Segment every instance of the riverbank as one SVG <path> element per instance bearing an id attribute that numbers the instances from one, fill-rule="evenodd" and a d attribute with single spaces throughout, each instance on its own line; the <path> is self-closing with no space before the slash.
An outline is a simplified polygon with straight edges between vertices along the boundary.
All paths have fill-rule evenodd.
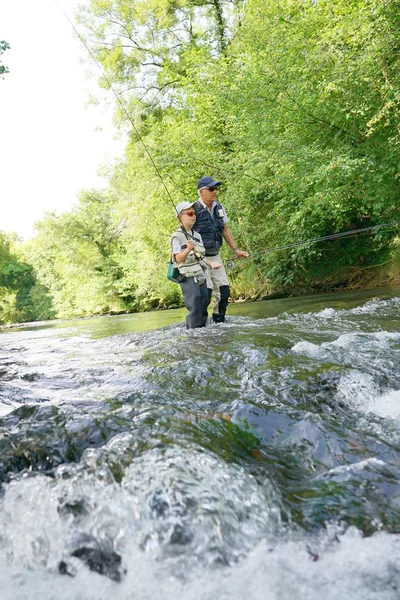
<path id="1" fill-rule="evenodd" d="M 391 260 L 385 265 L 377 265 L 373 267 L 359 268 L 354 268 L 343 277 L 335 281 L 329 280 L 310 282 L 305 282 L 301 285 L 284 287 L 277 290 L 269 290 L 266 288 L 261 289 L 256 293 L 247 297 L 241 297 L 233 301 L 237 302 L 248 301 L 270 300 L 289 297 L 297 297 L 307 295 L 322 294 L 360 290 L 368 290 L 389 287 L 400 286 L 400 269 Z"/>
<path id="2" fill-rule="evenodd" d="M 242 292 L 232 283 L 231 303 L 236 304 L 307 296 L 368 290 L 381 289 L 400 286 L 400 268 L 391 261 L 384 265 L 377 265 L 371 268 L 355 268 L 340 279 L 333 281 L 332 280 L 305 282 L 301 285 L 289 286 L 279 289 L 270 289 L 266 284 L 247 294 Z M 26 327 L 30 323 L 37 325 L 44 325 L 54 322 L 96 319 L 100 317 L 109 317 L 123 315 L 130 315 L 173 310 L 184 307 L 183 301 L 170 303 L 165 299 L 159 299 L 153 301 L 149 306 L 138 311 L 131 310 L 111 311 L 102 314 L 84 315 L 86 316 L 49 320 L 12 323 L 0 325 L 0 330 L 6 330 L 10 328 Z"/>

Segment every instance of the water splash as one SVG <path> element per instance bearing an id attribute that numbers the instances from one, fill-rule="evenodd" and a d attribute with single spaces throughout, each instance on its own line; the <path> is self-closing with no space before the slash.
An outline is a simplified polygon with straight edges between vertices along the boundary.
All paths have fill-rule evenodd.
<path id="1" fill-rule="evenodd" d="M 287 313 L 267 318 L 231 317 L 228 324 L 188 333 L 180 326 L 94 340 L 78 328 L 26 330 L 2 333 L 0 447 L 0 473 L 3 483 L 0 504 L 0 576 L 3 600 L 19 599 L 136 600 L 178 598 L 183 600 L 246 597 L 252 600 L 339 598 L 350 597 L 359 600 L 397 600 L 400 585 L 398 517 L 400 503 L 399 408 L 400 373 L 399 298 L 385 300 L 374 299 L 359 307 L 327 307 L 296 314 Z"/>

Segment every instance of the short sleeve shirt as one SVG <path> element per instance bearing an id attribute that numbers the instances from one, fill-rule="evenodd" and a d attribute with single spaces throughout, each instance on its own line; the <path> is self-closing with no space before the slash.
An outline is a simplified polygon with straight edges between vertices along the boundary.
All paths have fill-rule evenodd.
<path id="1" fill-rule="evenodd" d="M 172 240 L 172 251 L 173 255 L 180 253 L 182 251 L 181 244 L 178 238 L 177 237 L 173 237 Z M 203 243 L 201 237 L 200 233 L 196 234 L 200 237 L 201 243 Z"/>

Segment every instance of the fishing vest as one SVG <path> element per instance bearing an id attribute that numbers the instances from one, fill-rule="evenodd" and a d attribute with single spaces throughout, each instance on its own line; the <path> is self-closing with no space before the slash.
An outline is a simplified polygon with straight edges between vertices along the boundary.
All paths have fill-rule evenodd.
<path id="1" fill-rule="evenodd" d="M 207 266 L 203 259 L 205 253 L 205 249 L 200 236 L 197 232 L 193 232 L 193 235 L 186 236 L 181 227 L 173 234 L 172 238 L 177 238 L 181 246 L 181 251 L 185 250 L 187 246 L 187 242 L 188 236 L 193 242 L 196 249 L 188 254 L 184 262 L 178 263 L 173 259 L 174 266 L 178 268 L 180 274 L 186 277 L 195 277 L 199 283 L 203 283 L 205 280 L 205 272 Z M 201 255 L 201 258 L 196 258 L 196 254 Z"/>
<path id="2" fill-rule="evenodd" d="M 222 233 L 224 229 L 223 209 L 221 204 L 216 201 L 213 210 L 213 214 L 211 215 L 208 209 L 203 206 L 201 202 L 197 201 L 193 206 L 196 213 L 196 222 L 193 228 L 196 232 L 200 233 L 204 244 L 206 256 L 210 256 L 217 255 L 223 242 Z"/>

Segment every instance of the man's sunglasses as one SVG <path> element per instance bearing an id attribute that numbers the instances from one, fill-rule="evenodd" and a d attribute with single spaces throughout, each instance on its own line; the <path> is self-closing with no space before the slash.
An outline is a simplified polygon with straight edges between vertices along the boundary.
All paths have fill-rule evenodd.
<path id="1" fill-rule="evenodd" d="M 206 189 L 211 192 L 215 191 L 219 188 L 211 186 L 209 187 L 206 188 Z"/>
<path id="2" fill-rule="evenodd" d="M 189 210 L 191 211 L 187 211 L 186 213 L 183 213 L 188 216 L 192 217 L 196 215 L 195 211 Z"/>

